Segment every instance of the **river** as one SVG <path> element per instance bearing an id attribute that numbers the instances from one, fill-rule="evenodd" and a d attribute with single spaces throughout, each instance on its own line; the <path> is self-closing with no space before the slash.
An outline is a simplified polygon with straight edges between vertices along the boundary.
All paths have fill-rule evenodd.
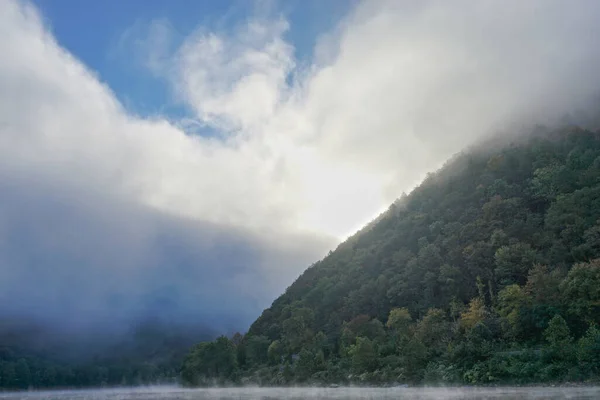
<path id="1" fill-rule="evenodd" d="M 176 387 L 147 387 L 144 388 L 87 390 L 53 391 L 0 393 L 0 399 L 5 400 L 149 400 L 207 400 L 211 399 L 226 400 L 274 400 L 278 399 L 293 400 L 305 399 L 326 400 L 354 399 L 359 400 L 387 400 L 396 399 L 419 400 L 449 399 L 456 400 L 521 399 L 548 399 L 552 400 L 567 399 L 600 399 L 600 387 L 558 388 L 535 387 L 525 388 L 246 388 L 224 389 L 184 389 Z"/>

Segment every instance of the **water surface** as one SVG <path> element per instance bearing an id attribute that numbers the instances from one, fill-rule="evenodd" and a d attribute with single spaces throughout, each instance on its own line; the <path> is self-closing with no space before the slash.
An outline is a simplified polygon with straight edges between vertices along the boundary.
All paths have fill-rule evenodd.
<path id="1" fill-rule="evenodd" d="M 555 400 L 564 399 L 583 400 L 600 399 L 600 387 L 572 388 L 409 388 L 246 388 L 224 389 L 185 389 L 174 387 L 153 387 L 147 388 L 62 391 L 29 392 L 13 393 L 0 393 L 1 400 L 154 400 L 164 399 L 169 400 L 275 400 L 279 399 L 290 400 L 310 399 L 317 400 L 387 400 L 396 399 L 419 400 L 450 399 L 454 400 L 523 399 L 546 399 Z"/>

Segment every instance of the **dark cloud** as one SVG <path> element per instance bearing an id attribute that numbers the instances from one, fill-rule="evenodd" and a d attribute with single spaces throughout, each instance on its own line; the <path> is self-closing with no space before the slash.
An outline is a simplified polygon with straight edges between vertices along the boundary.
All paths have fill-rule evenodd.
<path id="1" fill-rule="evenodd" d="M 320 256 L 329 243 L 321 243 L 296 237 L 280 237 L 272 242 L 240 229 L 184 219 L 139 206 L 108 195 L 46 180 L 41 176 L 16 174 L 0 179 L 0 308 L 0 318 L 44 328 L 59 334 L 102 335 L 106 337 L 122 338 L 136 326 L 151 321 L 191 331 L 204 331 L 212 334 L 244 330 L 301 268 Z"/>

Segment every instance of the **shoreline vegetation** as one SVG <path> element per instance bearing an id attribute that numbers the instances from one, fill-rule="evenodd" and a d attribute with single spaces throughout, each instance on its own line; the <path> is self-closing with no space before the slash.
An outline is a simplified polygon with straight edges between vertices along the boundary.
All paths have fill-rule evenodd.
<path id="1" fill-rule="evenodd" d="M 407 196 L 401 197 L 382 215 L 305 271 L 256 321 L 245 334 L 197 344 L 185 358 L 181 372 L 182 383 L 191 387 L 230 384 L 273 386 L 302 384 L 313 385 L 345 385 L 428 384 L 455 385 L 594 384 L 600 379 L 600 173 L 600 133 L 570 126 L 559 129 L 539 127 L 528 137 L 516 138 L 506 146 L 487 145 L 459 154 Z"/>

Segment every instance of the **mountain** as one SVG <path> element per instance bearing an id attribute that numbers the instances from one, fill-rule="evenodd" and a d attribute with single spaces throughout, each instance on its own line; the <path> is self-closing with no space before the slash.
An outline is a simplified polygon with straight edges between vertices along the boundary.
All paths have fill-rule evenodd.
<path id="1" fill-rule="evenodd" d="M 560 129 L 538 128 L 528 135 L 478 146 L 453 157 L 442 169 L 429 175 L 421 185 L 392 204 L 386 212 L 305 271 L 252 325 L 247 334 L 197 344 L 189 353 L 182 367 L 182 381 L 191 386 L 218 383 L 255 383 L 265 385 L 299 384 L 466 383 L 472 384 L 581 381 L 597 378 L 600 368 L 600 265 L 600 133 L 569 125 Z"/>

